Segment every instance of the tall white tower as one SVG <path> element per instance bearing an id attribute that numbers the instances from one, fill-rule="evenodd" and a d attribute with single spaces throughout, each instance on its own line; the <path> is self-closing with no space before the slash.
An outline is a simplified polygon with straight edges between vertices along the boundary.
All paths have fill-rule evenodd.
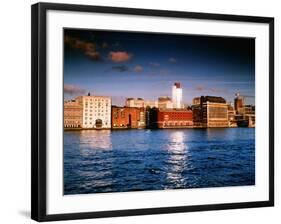
<path id="1" fill-rule="evenodd" d="M 179 109 L 182 108 L 182 90 L 181 86 L 179 82 L 178 82 L 174 83 L 174 84 L 172 88 L 172 96 L 173 108 Z"/>

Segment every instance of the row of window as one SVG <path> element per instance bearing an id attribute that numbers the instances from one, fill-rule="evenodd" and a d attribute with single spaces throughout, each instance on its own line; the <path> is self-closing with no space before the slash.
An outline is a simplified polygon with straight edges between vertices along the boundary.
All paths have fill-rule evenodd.
<path id="1" fill-rule="evenodd" d="M 108 110 L 102 111 L 104 110 L 96 110 L 93 112 L 97 113 L 101 113 L 106 112 L 104 113 L 108 114 Z M 85 113 L 85 116 L 88 116 L 88 113 Z M 92 114 L 89 114 L 89 116 L 92 116 Z M 94 111 L 89 111 L 92 112 Z"/>
<path id="2" fill-rule="evenodd" d="M 83 124 L 88 125 L 89 124 L 90 125 L 95 124 L 95 122 L 86 122 Z M 104 124 L 107 126 L 108 124 L 107 120 Z"/>
<path id="3" fill-rule="evenodd" d="M 167 127 L 170 126 L 188 126 L 193 125 L 193 122 L 174 122 L 176 123 L 171 122 L 167 123 L 165 122 L 164 121 L 163 126 Z"/>
<path id="4" fill-rule="evenodd" d="M 102 101 L 109 102 L 109 100 L 108 99 L 104 99 L 100 98 L 102 99 L 97 98 L 93 99 L 92 98 L 88 99 L 86 97 L 85 101 Z"/>
<path id="5" fill-rule="evenodd" d="M 100 108 L 104 108 L 102 109 L 107 108 L 108 108 L 108 105 L 102 106 L 104 105 L 98 105 L 94 107 L 95 106 L 90 105 L 90 106 L 87 104 L 85 104 L 85 107 L 88 108 L 96 108 L 94 109 Z"/>

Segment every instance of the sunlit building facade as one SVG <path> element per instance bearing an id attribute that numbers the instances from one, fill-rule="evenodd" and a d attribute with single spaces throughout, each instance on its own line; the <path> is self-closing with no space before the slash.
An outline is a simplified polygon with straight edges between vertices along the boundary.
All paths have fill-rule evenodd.
<path id="1" fill-rule="evenodd" d="M 107 129 L 111 128 L 111 98 L 106 96 L 91 96 L 89 93 L 88 96 L 81 96 L 75 99 L 81 103 L 83 109 L 82 114 L 83 112 L 82 119 L 82 128 L 97 129 Z"/>
<path id="2" fill-rule="evenodd" d="M 126 107 L 132 107 L 143 108 L 144 106 L 144 100 L 141 98 L 127 98 L 125 104 Z"/>
<path id="3" fill-rule="evenodd" d="M 173 103 L 171 99 L 172 98 L 165 96 L 167 97 L 159 97 L 158 100 L 158 108 L 161 109 L 172 109 L 173 107 Z"/>
<path id="4" fill-rule="evenodd" d="M 82 119 L 83 109 L 82 105 L 79 101 L 75 100 L 69 100 L 64 102 L 64 128 L 81 128 L 82 126 Z"/>
<path id="5" fill-rule="evenodd" d="M 202 96 L 201 95 L 199 104 L 196 104 L 192 106 L 193 112 L 193 116 L 194 126 L 197 127 L 209 128 L 210 127 L 228 127 L 228 107 L 224 98 L 220 97 L 212 96 Z"/>
<path id="6" fill-rule="evenodd" d="M 172 96 L 173 108 L 180 109 L 183 107 L 182 98 L 182 91 L 181 84 L 178 82 L 176 82 L 172 87 Z"/>
<path id="7" fill-rule="evenodd" d="M 145 116 L 145 110 L 144 108 L 130 107 L 122 107 L 112 106 L 112 119 L 111 117 L 112 125 L 112 129 L 133 128 L 144 128 L 146 127 Z"/>
<path id="8" fill-rule="evenodd" d="M 175 110 L 177 109 L 158 109 L 157 112 L 157 128 L 192 128 L 193 126 L 193 113 L 191 110 L 181 109 Z"/>

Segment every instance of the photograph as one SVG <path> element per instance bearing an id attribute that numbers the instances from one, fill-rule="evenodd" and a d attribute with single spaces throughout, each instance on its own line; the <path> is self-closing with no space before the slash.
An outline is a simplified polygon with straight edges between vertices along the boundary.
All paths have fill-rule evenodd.
<path id="1" fill-rule="evenodd" d="M 63 33 L 63 117 L 63 175 L 64 195 L 162 190 L 247 186 L 255 185 L 255 38 L 171 33 L 162 33 L 64 28 Z"/>

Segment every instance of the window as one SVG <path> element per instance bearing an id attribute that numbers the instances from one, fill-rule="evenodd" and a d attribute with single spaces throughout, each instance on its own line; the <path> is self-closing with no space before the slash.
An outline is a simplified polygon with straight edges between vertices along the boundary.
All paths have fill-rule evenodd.
<path id="1" fill-rule="evenodd" d="M 113 114 L 115 119 L 119 118 L 118 117 L 118 112 L 115 111 L 114 114 Z"/>

